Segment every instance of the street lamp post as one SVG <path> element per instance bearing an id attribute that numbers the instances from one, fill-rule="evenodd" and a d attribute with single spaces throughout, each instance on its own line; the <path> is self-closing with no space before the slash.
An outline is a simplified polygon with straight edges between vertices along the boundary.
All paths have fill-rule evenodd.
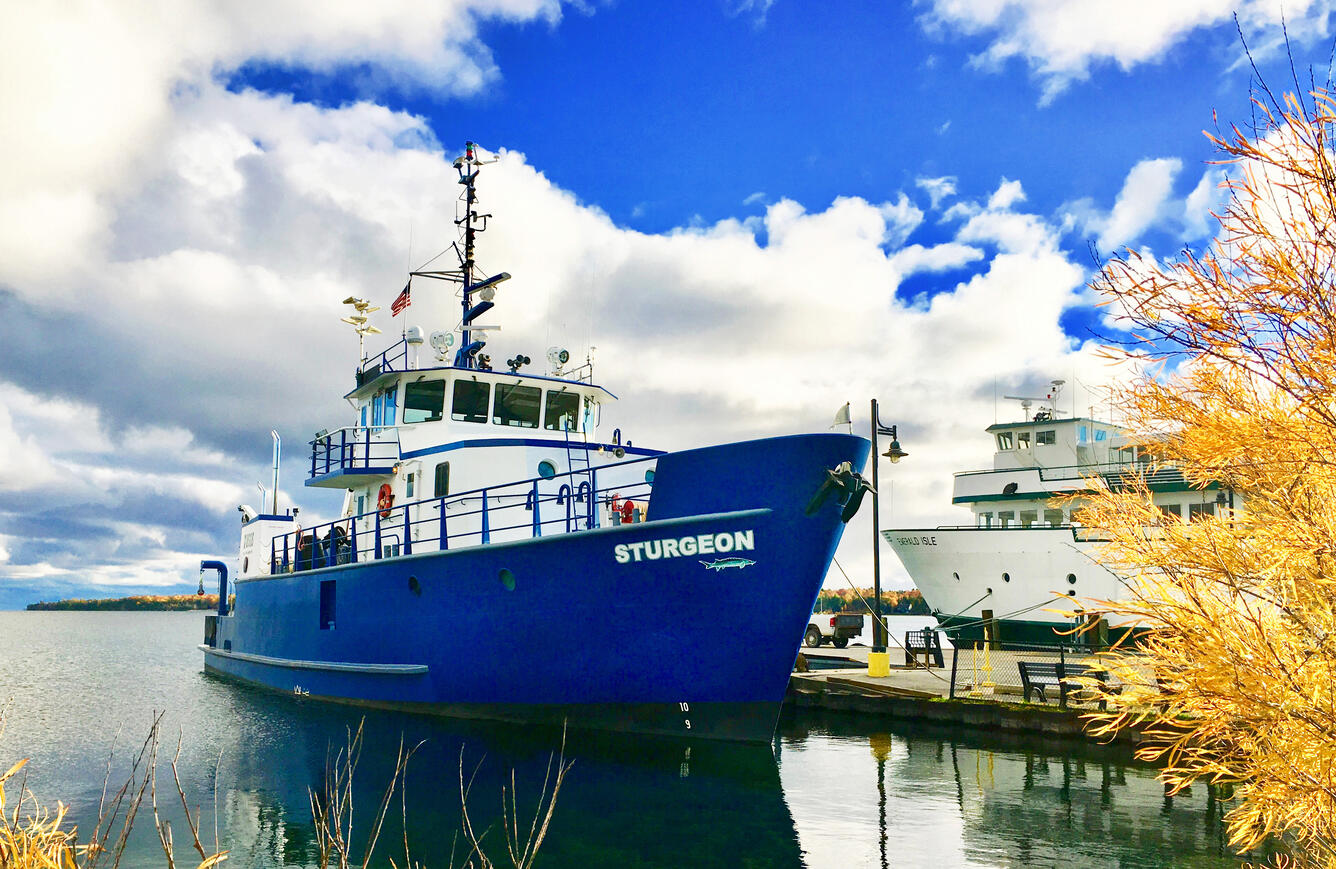
<path id="1" fill-rule="evenodd" d="M 871 399 L 871 421 L 873 520 L 873 559 L 874 601 L 873 605 L 874 625 L 872 653 L 886 656 L 887 630 L 882 616 L 880 574 L 879 507 L 878 434 L 890 435 L 891 443 L 884 455 L 894 464 L 909 454 L 902 449 L 898 439 L 896 426 L 884 426 L 879 419 L 877 399 Z M 870 657 L 869 672 L 873 669 Z"/>

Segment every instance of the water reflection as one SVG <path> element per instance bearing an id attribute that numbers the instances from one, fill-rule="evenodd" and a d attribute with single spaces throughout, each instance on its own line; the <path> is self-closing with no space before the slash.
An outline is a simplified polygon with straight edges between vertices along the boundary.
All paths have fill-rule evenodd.
<path id="1" fill-rule="evenodd" d="M 364 746 L 354 782 L 359 843 L 369 829 L 374 809 L 391 774 L 401 733 L 407 745 L 423 743 L 409 766 L 406 796 L 408 845 L 414 858 L 446 866 L 453 842 L 457 862 L 467 849 L 455 833 L 460 827 L 460 770 L 473 779 L 468 811 L 478 829 L 493 827 L 484 843 L 504 852 L 499 823 L 502 787 L 509 787 L 513 769 L 522 814 L 536 805 L 552 753 L 561 748 L 561 731 L 432 719 L 426 717 L 328 707 L 236 687 L 250 708 L 232 728 L 220 777 L 219 814 L 235 858 L 247 866 L 312 866 L 316 858 L 307 789 L 323 781 L 327 748 L 345 745 L 346 730 L 365 714 Z M 771 747 L 691 743 L 573 732 L 567 736 L 566 757 L 575 764 L 566 779 L 541 853 L 543 866 L 725 866 L 790 867 L 802 865 L 797 836 L 781 787 Z M 383 853 L 403 863 L 403 822 L 396 802 L 382 834 Z"/>
<path id="2" fill-rule="evenodd" d="M 804 713 L 782 719 L 780 762 L 781 778 L 809 865 L 914 866 L 1054 866 L 1058 865 L 1144 867 L 1191 864 L 1195 866 L 1237 866 L 1239 862 L 1226 847 L 1220 799 L 1214 789 L 1199 786 L 1170 799 L 1151 768 L 1134 760 L 1126 748 L 904 724 L 889 729 L 855 718 Z M 855 836 L 857 829 L 875 828 L 875 835 Z"/>

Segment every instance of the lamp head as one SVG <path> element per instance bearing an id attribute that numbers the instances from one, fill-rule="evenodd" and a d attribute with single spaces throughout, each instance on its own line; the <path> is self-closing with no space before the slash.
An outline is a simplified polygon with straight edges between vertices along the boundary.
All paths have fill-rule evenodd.
<path id="1" fill-rule="evenodd" d="M 896 463 L 909 454 L 902 449 L 898 440 L 893 439 L 888 449 L 883 455 L 889 459 L 892 463 Z"/>

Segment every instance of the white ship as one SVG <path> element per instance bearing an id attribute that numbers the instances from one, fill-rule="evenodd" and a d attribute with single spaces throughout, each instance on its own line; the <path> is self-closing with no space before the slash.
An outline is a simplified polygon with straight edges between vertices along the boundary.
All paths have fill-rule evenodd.
<path id="1" fill-rule="evenodd" d="M 1083 527 L 1073 516 L 1080 502 L 1056 503 L 1055 497 L 1091 491 L 1091 485 L 1119 486 L 1129 473 L 1145 478 L 1155 503 L 1169 519 L 1184 521 L 1236 506 L 1234 493 L 1215 484 L 1202 488 L 1191 488 L 1177 469 L 1154 465 L 1129 439 L 1126 430 L 1110 422 L 1084 417 L 1061 417 L 1055 398 L 1063 382 L 1054 380 L 1052 393 L 1043 398 L 1021 398 L 1022 420 L 994 424 L 986 429 L 996 448 L 992 469 L 956 473 L 952 503 L 972 511 L 969 525 L 888 529 L 882 531 L 941 625 L 957 646 L 990 638 L 1004 644 L 1098 643 L 1115 639 L 1131 627 L 1114 619 L 1079 638 L 1060 636 L 1077 625 L 1050 610 L 1065 608 L 1062 599 L 1119 600 L 1126 594 L 1123 578 L 1094 560 L 1099 530 Z M 1087 611 L 1083 617 L 1098 621 L 1102 614 Z"/>

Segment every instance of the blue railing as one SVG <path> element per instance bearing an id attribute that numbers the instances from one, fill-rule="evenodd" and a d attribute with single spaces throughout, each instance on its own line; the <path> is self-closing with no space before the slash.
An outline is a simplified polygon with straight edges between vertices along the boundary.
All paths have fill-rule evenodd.
<path id="1" fill-rule="evenodd" d="M 397 557 L 434 550 L 442 551 L 464 546 L 532 538 L 601 527 L 603 519 L 601 508 L 607 508 L 609 520 L 615 523 L 644 521 L 652 490 L 652 481 L 628 482 L 623 472 L 619 483 L 599 488 L 598 474 L 654 462 L 657 456 L 555 475 L 551 478 L 536 478 L 369 511 L 278 536 L 271 541 L 270 573 L 297 571 Z"/>
<path id="2" fill-rule="evenodd" d="M 402 339 L 377 356 L 369 358 L 362 363 L 358 370 L 357 385 L 359 386 L 386 372 L 404 371 L 408 369 L 408 344 L 406 339 Z"/>
<path id="3" fill-rule="evenodd" d="M 358 473 L 395 464 L 400 458 L 397 430 L 387 426 L 370 426 L 366 427 L 349 427 L 322 434 L 311 441 L 310 475 L 312 479 L 333 473 Z M 385 431 L 393 434 L 392 440 L 384 436 Z"/>

